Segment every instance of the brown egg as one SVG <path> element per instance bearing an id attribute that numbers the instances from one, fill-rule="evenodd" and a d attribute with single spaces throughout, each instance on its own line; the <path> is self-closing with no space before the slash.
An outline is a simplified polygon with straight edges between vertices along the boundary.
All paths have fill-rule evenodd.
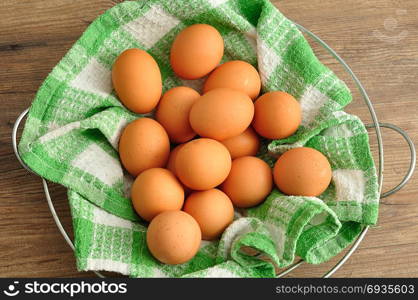
<path id="1" fill-rule="evenodd" d="M 231 170 L 227 178 L 220 187 L 229 197 L 235 206 L 245 208 L 255 206 L 263 202 L 270 193 L 272 189 L 273 181 L 272 171 L 266 162 L 256 157 L 250 156 L 245 156 L 233 160 Z"/>
<path id="2" fill-rule="evenodd" d="M 211 189 L 206 191 L 194 192 L 186 199 L 183 210 L 190 215 L 196 220 L 200 227 L 202 235 L 202 239 L 207 240 L 212 240 L 218 238 L 223 232 L 228 225 L 232 223 L 234 216 L 234 209 L 231 201 L 225 193 L 217 189 Z"/>
<path id="3" fill-rule="evenodd" d="M 244 132 L 250 124 L 254 115 L 254 106 L 252 100 L 244 93 L 230 89 L 221 88 L 212 90 L 208 92 L 195 101 L 190 112 L 190 123 L 195 132 L 204 137 L 215 139 L 221 141 L 238 135 Z"/>
<path id="4" fill-rule="evenodd" d="M 166 164 L 166 168 L 172 172 L 178 178 L 175 166 L 175 162 L 177 157 L 178 151 L 186 144 L 179 144 L 181 145 L 177 145 L 174 149 L 171 150 L 167 165 Z M 192 191 L 186 186 L 183 183 L 179 182 L 181 183 L 184 190 L 185 197 L 186 196 L 188 196 Z"/>
<path id="5" fill-rule="evenodd" d="M 165 167 L 170 151 L 170 145 L 168 136 L 163 127 L 155 120 L 148 118 L 141 118 L 132 122 L 126 126 L 121 135 L 119 142 L 119 154 L 123 165 L 129 173 L 135 176 L 147 169 L 157 167 Z"/>
<path id="6" fill-rule="evenodd" d="M 257 99 L 255 103 L 255 112 L 253 126 L 259 135 L 269 139 L 283 139 L 293 134 L 298 128 L 301 122 L 301 110 L 300 105 L 294 97 L 284 92 L 277 91 L 267 93 Z"/>
<path id="7" fill-rule="evenodd" d="M 261 86 L 261 80 L 258 71 L 250 64 L 244 61 L 235 60 L 227 62 L 217 67 L 209 76 L 205 82 L 203 91 L 205 93 L 210 90 L 218 88 L 231 88 L 242 92 L 248 95 L 253 101 L 257 98 L 260 92 Z"/>
<path id="8" fill-rule="evenodd" d="M 150 221 L 157 215 L 162 212 L 172 210 L 181 210 L 184 200 L 184 192 L 180 182 L 176 178 L 173 173 L 168 170 L 161 168 L 152 168 L 141 173 L 135 180 L 131 189 L 131 196 L 133 205 L 136 212 L 146 221 Z"/>
<path id="9" fill-rule="evenodd" d="M 196 134 L 191 127 L 189 121 L 189 113 L 193 104 L 200 96 L 200 94 L 191 88 L 182 86 L 171 89 L 164 94 L 158 106 L 156 113 L 156 119 L 166 130 L 172 142 L 177 143 L 182 143 L 191 140 Z"/>
<path id="10" fill-rule="evenodd" d="M 224 45 L 222 37 L 218 31 L 212 26 L 205 24 L 195 24 L 184 29 L 178 34 L 172 45 L 170 55 L 170 63 L 175 73 L 180 77 L 186 79 L 196 79 L 204 76 L 211 72 L 220 62 L 222 58 L 224 49 Z"/>
<path id="11" fill-rule="evenodd" d="M 331 167 L 326 157 L 320 152 L 312 148 L 302 147 L 299 148 L 291 149 L 280 156 L 275 165 L 273 170 L 274 176 L 274 180 L 278 188 L 284 193 L 288 195 L 305 196 L 317 196 L 323 193 L 327 188 L 330 183 L 332 175 Z"/>
<path id="12" fill-rule="evenodd" d="M 157 105 L 162 93 L 162 82 L 160 70 L 156 62 L 151 55 L 142 50 L 133 48 L 126 50 L 120 54 L 114 63 L 112 69 L 112 78 L 113 86 L 121 102 L 130 110 L 136 113 L 147 113 L 153 110 Z"/>
<path id="13" fill-rule="evenodd" d="M 232 160 L 233 159 L 244 156 L 254 156 L 258 152 L 260 145 L 260 141 L 257 135 L 254 130 L 249 126 L 243 133 L 237 136 L 221 141 L 222 144 L 227 148 L 231 155 Z"/>
<path id="14" fill-rule="evenodd" d="M 229 153 L 225 146 L 213 139 L 201 138 L 186 143 L 179 151 L 175 160 L 175 167 L 178 177 L 184 185 L 194 190 L 205 190 L 213 188 L 222 183 L 228 175 L 231 167 L 231 158 Z"/>
<path id="15" fill-rule="evenodd" d="M 146 239 L 148 248 L 153 256 L 158 260 L 163 263 L 172 265 L 185 263 L 186 262 L 193 258 L 199 249 L 201 241 L 201 233 L 198 223 L 188 214 L 182 211 L 168 211 L 160 214 L 152 220 L 148 227 Z"/>
<path id="16" fill-rule="evenodd" d="M 171 150 L 168 161 L 166 167 L 169 170 L 175 175 L 177 176 L 177 173 L 175 167 L 175 162 L 177 157 L 178 151 L 186 144 L 180 144 Z"/>

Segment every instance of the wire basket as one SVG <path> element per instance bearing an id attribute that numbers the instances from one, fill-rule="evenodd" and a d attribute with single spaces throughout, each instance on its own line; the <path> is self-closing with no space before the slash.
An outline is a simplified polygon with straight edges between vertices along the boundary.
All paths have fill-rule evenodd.
<path id="1" fill-rule="evenodd" d="M 299 24 L 295 23 L 298 28 L 315 42 L 321 46 L 334 58 L 340 63 L 353 80 L 363 99 L 368 108 L 373 123 L 366 125 L 367 128 L 374 128 L 376 133 L 378 150 L 378 166 L 377 170 L 380 199 L 387 197 L 403 188 L 410 179 L 414 171 L 416 163 L 416 152 L 415 147 L 411 139 L 406 132 L 393 124 L 383 123 L 379 123 L 378 119 L 372 104 L 362 84 L 345 61 L 329 46 L 315 34 Z M 382 193 L 383 173 L 384 160 L 381 127 L 388 128 L 395 131 L 400 134 L 408 144 L 410 151 L 410 161 L 409 168 L 405 176 L 397 186 L 388 191 Z M 61 222 L 57 214 L 49 192 L 47 181 L 43 178 L 41 178 L 46 199 L 53 218 L 60 232 L 70 247 L 74 250 L 74 245 L 66 231 L 63 227 Z M 329 270 L 321 277 L 325 278 L 330 277 L 345 263 L 356 250 L 368 232 L 369 226 L 366 226 L 357 239 L 342 258 Z M 17 133 L 19 126 L 23 119 L 28 113 L 29 109 L 25 109 L 18 117 L 15 122 L 12 133 L 12 142 L 15 154 L 18 160 L 26 170 L 37 175 L 22 161 L 17 148 Z M 277 274 L 278 278 L 285 276 L 305 263 L 302 259 L 285 270 Z M 105 277 L 101 272 L 93 271 L 98 277 L 104 278 Z"/>

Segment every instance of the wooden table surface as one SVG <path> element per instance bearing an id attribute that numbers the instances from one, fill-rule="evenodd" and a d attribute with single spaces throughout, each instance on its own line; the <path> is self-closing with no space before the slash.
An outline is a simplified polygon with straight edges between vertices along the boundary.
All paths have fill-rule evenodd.
<path id="1" fill-rule="evenodd" d="M 56 228 L 45 200 L 40 178 L 23 169 L 14 156 L 10 137 L 14 121 L 21 111 L 29 106 L 40 84 L 53 67 L 96 17 L 119 1 L 105 0 L 33 0 L 29 1 L 11 0 L 1 0 L 0 5 L 0 228 L 0 277 L 70 277 L 93 276 L 93 273 L 77 273 L 73 254 Z M 321 37 L 343 57 L 362 81 L 371 98 L 380 121 L 393 123 L 406 130 L 416 143 L 418 136 L 418 1 L 414 0 L 296 0 L 273 1 L 289 18 L 303 25 Z M 418 176 L 415 175 L 407 186 L 396 194 L 381 201 L 379 224 L 371 229 L 357 251 L 334 276 L 343 277 L 418 277 Z M 409 154 L 407 144 L 396 134 L 384 128 L 383 132 L 385 155 L 384 190 L 391 188 L 401 180 L 409 165 Z M 371 121 L 368 111 L 353 83 L 340 65 L 316 45 L 315 50 L 319 58 L 347 82 L 352 89 L 355 99 L 347 110 L 358 115 L 366 122 Z M 66 228 L 71 230 L 71 222 L 65 189 L 60 186 L 51 184 L 51 193 L 58 212 Z M 339 260 L 335 258 L 329 262 L 318 266 L 307 266 L 296 271 L 291 276 L 318 276 Z M 377 150 L 375 136 L 371 130 L 372 150 L 376 157 Z"/>

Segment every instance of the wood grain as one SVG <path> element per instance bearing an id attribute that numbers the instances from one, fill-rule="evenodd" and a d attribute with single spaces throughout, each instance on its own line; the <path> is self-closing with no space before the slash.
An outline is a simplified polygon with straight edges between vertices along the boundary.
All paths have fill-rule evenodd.
<path id="1" fill-rule="evenodd" d="M 55 226 L 44 197 L 40 179 L 24 170 L 14 157 L 10 137 L 14 120 L 30 103 L 41 82 L 91 22 L 100 14 L 120 1 L 100 0 L 89 1 L 41 0 L 24 1 L 14 0 L 2 0 L 0 4 L 0 101 L 2 105 L 0 123 L 0 277 L 86 277 L 95 274 L 76 272 L 74 256 Z M 287 16 L 317 34 L 343 57 L 361 80 L 368 92 L 380 121 L 393 123 L 406 130 L 416 143 L 418 136 L 418 18 L 418 2 L 414 0 L 377 0 L 373 1 L 355 0 L 304 0 L 292 1 L 272 1 Z M 379 224 L 371 229 L 357 251 L 335 275 L 339 277 L 418 277 L 418 179 L 415 174 L 409 184 L 397 194 L 382 200 Z M 386 190 L 396 185 L 402 178 L 409 164 L 409 154 L 407 146 L 396 133 L 384 129 L 385 168 L 383 189 Z M 351 79 L 339 64 L 317 45 L 312 44 L 318 57 L 344 79 L 353 91 L 354 100 L 347 110 L 358 115 L 367 123 L 371 122 L 370 115 Z M 58 213 L 66 228 L 71 232 L 71 220 L 64 187 L 51 184 L 51 193 Z M 295 271 L 291 276 L 319 276 L 338 261 L 338 257 L 327 263 L 317 266 L 305 266 Z M 387 36 L 396 36 L 404 30 L 408 35 L 396 43 L 389 43 L 376 38 L 373 33 L 376 29 Z M 372 150 L 376 158 L 377 151 L 375 135 L 371 129 Z M 392 19 L 397 19 L 397 28 L 389 26 Z"/>

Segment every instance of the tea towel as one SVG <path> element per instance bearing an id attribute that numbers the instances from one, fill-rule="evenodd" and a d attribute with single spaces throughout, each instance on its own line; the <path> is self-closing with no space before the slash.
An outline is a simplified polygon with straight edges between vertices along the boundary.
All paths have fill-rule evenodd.
<path id="1" fill-rule="evenodd" d="M 73 222 L 76 261 L 79 270 L 103 270 L 119 272 L 134 277 L 274 277 L 276 269 L 291 265 L 296 255 L 311 263 L 322 263 L 340 252 L 356 238 L 364 226 L 376 223 L 379 199 L 376 172 L 370 151 L 367 132 L 360 119 L 344 112 L 343 108 L 351 101 L 351 94 L 346 85 L 318 60 L 300 31 L 267 0 L 147 0 L 143 1 L 126 1 L 111 8 L 93 22 L 48 76 L 37 93 L 31 106 L 19 147 L 20 154 L 27 165 L 42 177 L 67 187 Z M 279 154 L 290 148 L 304 146 L 313 147 L 326 155 L 332 166 L 332 183 L 320 197 L 297 197 L 284 195 L 275 189 L 262 205 L 237 213 L 236 218 L 218 241 L 203 241 L 197 255 L 189 262 L 177 266 L 164 265 L 153 258 L 146 247 L 146 225 L 132 209 L 129 193 L 133 178 L 124 171 L 118 158 L 117 147 L 121 131 L 127 123 L 142 116 L 129 112 L 118 100 L 111 85 L 111 67 L 116 57 L 127 48 L 140 48 L 149 52 L 156 60 L 161 70 L 164 91 L 176 86 L 185 85 L 201 91 L 203 80 L 183 80 L 175 76 L 169 64 L 169 49 L 176 35 L 187 26 L 197 23 L 211 24 L 222 34 L 225 44 L 225 52 L 222 61 L 244 60 L 257 67 L 261 75 L 263 92 L 281 90 L 293 94 L 302 106 L 302 124 L 295 134 L 284 140 L 264 141 L 258 156 L 273 164 Z"/>

